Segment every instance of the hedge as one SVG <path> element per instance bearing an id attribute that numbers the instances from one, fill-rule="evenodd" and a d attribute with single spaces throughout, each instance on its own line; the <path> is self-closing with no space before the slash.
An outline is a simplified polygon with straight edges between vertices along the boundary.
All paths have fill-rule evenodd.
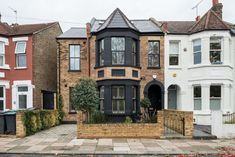
<path id="1" fill-rule="evenodd" d="M 57 125 L 60 124 L 59 116 L 58 116 L 59 114 L 57 110 L 23 110 L 25 111 L 19 111 L 24 113 L 22 118 L 24 125 L 26 129 L 26 136 L 31 135 L 37 132 Z"/>

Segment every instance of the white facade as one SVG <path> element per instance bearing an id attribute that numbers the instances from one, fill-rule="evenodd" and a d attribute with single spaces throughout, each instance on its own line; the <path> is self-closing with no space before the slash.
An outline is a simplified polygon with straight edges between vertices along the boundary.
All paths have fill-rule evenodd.
<path id="1" fill-rule="evenodd" d="M 211 109 L 210 104 L 213 104 L 213 98 L 210 94 L 210 90 L 211 86 L 221 86 L 221 95 L 218 101 L 216 97 L 216 102 L 220 102 L 220 110 L 224 113 L 231 112 L 235 112 L 234 98 L 235 94 L 235 86 L 234 82 L 235 76 L 234 66 L 235 62 L 234 60 L 235 46 L 235 38 L 231 36 L 230 31 L 205 31 L 197 33 L 190 35 L 176 35 L 166 34 L 165 39 L 165 108 L 168 109 L 168 98 L 170 102 L 172 97 L 168 97 L 169 93 L 168 88 L 172 85 L 177 85 L 177 99 L 176 108 L 179 110 L 193 111 L 195 123 L 200 124 L 210 124 L 210 119 Z M 213 37 L 219 37 L 221 40 L 221 63 L 217 64 L 212 64 L 210 61 L 210 39 Z M 170 42 L 177 41 L 179 44 L 179 51 L 178 55 L 179 59 L 179 64 L 175 66 L 169 66 L 170 46 Z M 193 42 L 199 39 L 201 42 L 201 62 L 198 64 L 194 64 L 194 57 Z M 201 109 L 195 109 L 194 104 L 194 87 L 198 86 L 201 88 Z"/>

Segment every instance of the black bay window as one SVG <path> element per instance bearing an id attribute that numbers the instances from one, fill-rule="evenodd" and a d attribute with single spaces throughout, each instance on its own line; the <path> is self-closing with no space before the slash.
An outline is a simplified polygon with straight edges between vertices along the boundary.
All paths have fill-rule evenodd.
<path id="1" fill-rule="evenodd" d="M 99 65 L 102 66 L 104 65 L 104 39 L 101 39 L 99 42 Z"/>
<path id="2" fill-rule="evenodd" d="M 160 50 L 159 41 L 149 41 L 148 44 L 149 49 L 148 54 L 148 67 L 152 67 L 159 68 L 160 66 Z"/>
<path id="3" fill-rule="evenodd" d="M 132 61 L 132 65 L 135 66 L 137 65 L 137 44 L 136 40 L 132 40 L 132 51 L 131 55 Z"/>
<path id="4" fill-rule="evenodd" d="M 99 92 L 100 106 L 101 107 L 99 107 L 101 112 L 104 112 L 104 86 L 100 86 L 99 91 Z"/>
<path id="5" fill-rule="evenodd" d="M 125 60 L 125 38 L 123 37 L 112 37 L 111 39 L 111 43 L 112 59 L 112 64 L 115 65 L 123 65 Z"/>
<path id="6" fill-rule="evenodd" d="M 124 86 L 112 86 L 112 109 L 113 113 L 125 113 L 125 90 Z"/>

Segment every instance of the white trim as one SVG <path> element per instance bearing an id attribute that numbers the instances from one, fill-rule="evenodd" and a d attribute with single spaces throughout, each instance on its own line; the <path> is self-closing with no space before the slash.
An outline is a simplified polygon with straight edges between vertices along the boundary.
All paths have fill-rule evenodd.
<path id="1" fill-rule="evenodd" d="M 16 37 L 12 39 L 13 42 L 24 41 L 28 41 L 28 37 L 27 36 L 25 37 Z"/>
<path id="2" fill-rule="evenodd" d="M 6 44 L 4 45 L 9 45 L 9 41 L 8 38 L 6 38 L 0 37 L 0 42 L 4 42 Z"/>
<path id="3" fill-rule="evenodd" d="M 10 88 L 10 81 L 6 80 L 0 80 L 0 86 L 5 86 L 7 90 L 8 89 Z"/>

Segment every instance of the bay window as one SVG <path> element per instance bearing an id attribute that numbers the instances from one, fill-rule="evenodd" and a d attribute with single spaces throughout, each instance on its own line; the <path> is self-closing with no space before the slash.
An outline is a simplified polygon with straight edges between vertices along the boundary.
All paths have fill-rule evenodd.
<path id="1" fill-rule="evenodd" d="M 160 66 L 160 46 L 159 41 L 149 41 L 148 44 L 148 67 L 155 67 L 159 68 Z"/>
<path id="2" fill-rule="evenodd" d="M 15 49 L 16 57 L 16 67 L 24 67 L 28 66 L 26 64 L 26 42 L 20 41 L 21 42 L 17 42 L 16 45 L 16 51 Z"/>
<path id="3" fill-rule="evenodd" d="M 72 71 L 76 71 L 80 70 L 80 45 L 70 45 L 69 50 L 71 51 L 69 52 L 70 56 L 69 54 L 70 60 L 69 58 L 70 62 L 69 69 Z"/>
<path id="4" fill-rule="evenodd" d="M 137 87 L 136 86 L 132 86 L 132 95 L 133 93 L 132 98 L 132 112 L 135 113 L 136 113 L 137 107 Z"/>
<path id="5" fill-rule="evenodd" d="M 113 113 L 125 113 L 125 90 L 124 86 L 112 86 L 112 109 Z"/>
<path id="6" fill-rule="evenodd" d="M 170 49 L 169 54 L 169 65 L 171 66 L 175 66 L 179 65 L 179 41 L 170 41 L 169 45 Z"/>
<path id="7" fill-rule="evenodd" d="M 222 63 L 221 60 L 222 44 L 222 38 L 220 37 L 211 37 L 210 40 L 210 60 L 211 64 L 220 64 Z"/>
<path id="8" fill-rule="evenodd" d="M 102 66 L 104 65 L 104 39 L 103 39 L 99 41 L 99 65 Z"/>
<path id="9" fill-rule="evenodd" d="M 0 42 L 0 66 L 4 66 L 5 62 L 5 46 L 4 42 Z"/>
<path id="10" fill-rule="evenodd" d="M 220 110 L 221 108 L 221 85 L 214 85 L 210 86 L 210 110 Z"/>
<path id="11" fill-rule="evenodd" d="M 111 39 L 111 43 L 112 59 L 112 64 L 115 65 L 123 65 L 125 61 L 125 38 L 123 37 L 112 37 Z"/>
<path id="12" fill-rule="evenodd" d="M 194 64 L 200 64 L 201 62 L 201 40 L 199 39 L 195 40 L 193 42 L 193 58 Z"/>
<path id="13" fill-rule="evenodd" d="M 131 56 L 132 60 L 132 65 L 135 66 L 136 66 L 137 58 L 137 45 L 135 40 L 132 40 L 132 53 L 131 54 L 132 58 Z"/>
<path id="14" fill-rule="evenodd" d="M 101 86 L 99 89 L 99 93 L 100 107 L 100 111 L 103 112 L 104 112 L 104 86 Z"/>
<path id="15" fill-rule="evenodd" d="M 201 110 L 202 108 L 202 102 L 201 99 L 202 101 L 201 96 L 202 96 L 201 93 L 201 86 L 195 86 L 193 87 L 194 97 L 194 110 Z"/>

